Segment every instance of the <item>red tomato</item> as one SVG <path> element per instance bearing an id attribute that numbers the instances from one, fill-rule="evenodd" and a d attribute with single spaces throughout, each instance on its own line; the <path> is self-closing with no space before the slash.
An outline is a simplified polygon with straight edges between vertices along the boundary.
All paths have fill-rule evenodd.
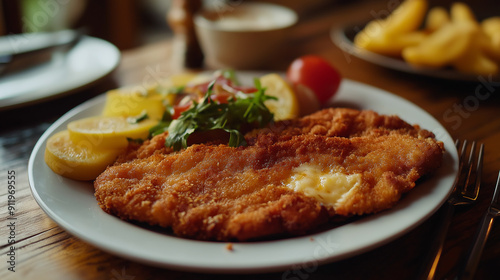
<path id="1" fill-rule="evenodd" d="M 211 100 L 212 100 L 219 104 L 226 103 L 228 103 L 228 99 L 233 96 L 232 95 L 226 94 L 214 94 L 216 95 L 211 95 Z"/>
<path id="2" fill-rule="evenodd" d="M 311 89 L 315 94 L 320 103 L 324 104 L 333 96 L 334 96 L 338 89 L 342 78 L 339 72 L 329 63 L 321 57 L 313 55 L 307 55 L 296 59 L 291 63 L 287 70 L 287 79 L 295 85 L 303 85 Z"/>
<path id="3" fill-rule="evenodd" d="M 246 86 L 233 86 L 233 88 L 237 90 L 247 94 L 252 93 L 258 92 L 256 91 L 258 90 L 254 87 Z"/>
<path id="4" fill-rule="evenodd" d="M 173 110 L 172 119 L 176 119 L 180 117 L 180 116 L 183 112 L 188 110 L 191 107 L 192 103 L 193 102 L 188 102 L 182 105 L 175 105 L 173 108 Z"/>

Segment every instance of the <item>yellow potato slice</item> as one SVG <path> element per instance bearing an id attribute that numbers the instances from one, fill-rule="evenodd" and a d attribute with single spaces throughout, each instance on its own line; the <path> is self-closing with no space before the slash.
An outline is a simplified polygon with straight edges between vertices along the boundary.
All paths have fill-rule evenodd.
<path id="1" fill-rule="evenodd" d="M 158 123 L 158 120 L 147 119 L 136 123 L 132 123 L 129 118 L 123 117 L 111 117 L 100 116 L 96 117 L 91 117 L 78 120 L 69 123 L 67 127 L 69 131 L 71 140 L 76 143 L 83 141 L 86 141 L 92 144 L 95 149 L 120 149 L 128 146 L 128 142 L 127 138 L 134 139 L 146 139 L 149 134 L 149 129 Z"/>
<path id="2" fill-rule="evenodd" d="M 95 149 L 93 145 L 87 141 L 74 142 L 70 140 L 69 132 L 66 130 L 55 134 L 50 137 L 47 142 L 44 156 L 46 164 L 57 174 L 69 178 L 77 180 L 94 180 L 98 175 L 104 171 L 107 166 L 113 163 L 121 151 L 120 149 L 104 149 L 106 150 Z"/>
<path id="3" fill-rule="evenodd" d="M 277 98 L 277 100 L 267 100 L 265 104 L 274 115 L 274 120 L 281 120 L 290 119 L 298 117 L 299 113 L 299 106 L 296 95 L 291 87 L 280 75 L 272 73 L 264 76 L 260 78 L 260 82 L 262 87 L 266 89 L 266 94 Z"/>

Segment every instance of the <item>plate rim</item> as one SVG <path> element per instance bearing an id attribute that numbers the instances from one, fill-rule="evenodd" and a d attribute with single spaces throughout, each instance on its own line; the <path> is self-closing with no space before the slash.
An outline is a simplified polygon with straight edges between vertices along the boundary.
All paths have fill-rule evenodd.
<path id="1" fill-rule="evenodd" d="M 45 213 L 60 226 L 65 230 L 84 241 L 106 252 L 146 264 L 167 268 L 186 271 L 209 273 L 260 273 L 282 271 L 286 270 L 297 264 L 287 261 L 275 262 L 271 264 L 251 265 L 241 263 L 234 265 L 206 263 L 202 264 L 186 263 L 148 258 L 148 254 L 133 255 L 103 242 L 92 237 L 83 235 L 72 227 L 68 222 L 63 220 L 47 205 L 38 192 L 35 185 L 34 170 L 35 163 L 43 153 L 43 147 L 48 137 L 58 131 L 64 129 L 61 125 L 73 117 L 97 106 L 104 100 L 105 96 L 102 94 L 79 105 L 69 111 L 50 126 L 38 140 L 30 156 L 28 164 L 28 176 L 31 192 L 36 201 Z M 346 252 L 340 255 L 328 255 L 312 259 L 302 259 L 299 264 L 309 261 L 319 265 L 349 258 L 374 249 L 394 240 L 415 228 L 437 211 L 451 191 L 452 187 L 450 185 L 446 196 L 423 216 L 418 221 L 414 221 L 412 225 L 370 245 Z M 441 124 L 428 113 L 416 105 L 399 96 L 363 83 L 345 79 L 340 87 L 350 86 L 359 87 L 377 92 L 399 100 L 413 107 L 433 120 L 442 128 Z M 214 246 L 222 250 L 227 242 L 213 242 L 186 240 L 181 238 L 172 237 L 183 244 L 187 242 L 210 247 Z M 280 240 L 263 242 L 277 242 L 281 244 L 293 241 L 300 242 L 301 246 L 307 241 L 312 242 L 310 235 Z M 446 153 L 450 156 L 455 166 L 451 167 L 455 173 L 452 183 L 456 181 L 458 166 L 458 155 L 455 149 Z M 246 242 L 241 243 L 233 243 L 236 251 L 231 254 L 238 254 L 239 250 L 252 248 Z M 385 215 L 390 215 L 391 210 L 370 216 L 362 219 L 376 219 Z M 322 235 L 312 235 L 316 242 L 327 236 L 328 231 Z M 445 129 L 445 138 L 451 138 Z M 119 219 L 118 223 L 130 224 Z M 249 244 L 263 244 L 253 242 Z M 115 219 L 111 215 L 109 219 Z M 98 203 L 94 200 L 95 206 Z"/>

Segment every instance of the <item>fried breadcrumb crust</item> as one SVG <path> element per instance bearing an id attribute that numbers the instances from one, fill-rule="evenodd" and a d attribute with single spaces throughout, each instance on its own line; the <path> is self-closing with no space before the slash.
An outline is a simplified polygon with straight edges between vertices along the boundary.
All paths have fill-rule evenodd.
<path id="1" fill-rule="evenodd" d="M 280 234 L 295 235 L 304 234 L 327 222 L 330 218 L 375 213 L 391 207 L 400 199 L 402 194 L 411 190 L 418 179 L 425 175 L 430 174 L 440 166 L 444 149 L 442 143 L 436 140 L 431 132 L 412 126 L 395 116 L 383 116 L 371 111 L 361 111 L 350 109 L 327 109 L 297 120 L 278 122 L 268 127 L 250 132 L 245 137 L 249 146 L 235 148 L 216 144 L 198 144 L 176 153 L 164 147 L 166 134 L 157 136 L 138 147 L 133 147 L 97 178 L 94 184 L 97 201 L 103 210 L 126 220 L 133 220 L 171 228 L 177 236 L 203 240 L 240 241 L 267 237 Z M 347 195 L 334 207 L 327 207 L 313 198 L 291 190 L 285 186 L 295 168 L 304 163 L 315 165 L 326 170 L 348 174 L 362 174 L 362 184 Z"/>

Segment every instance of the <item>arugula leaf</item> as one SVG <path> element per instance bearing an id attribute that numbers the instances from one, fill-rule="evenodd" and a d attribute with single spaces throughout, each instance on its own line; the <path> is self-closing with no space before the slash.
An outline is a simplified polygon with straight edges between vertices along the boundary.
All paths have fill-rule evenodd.
<path id="1" fill-rule="evenodd" d="M 166 147 L 171 147 L 176 151 L 187 147 L 187 141 L 190 135 L 196 132 L 200 132 L 221 129 L 229 133 L 230 137 L 228 145 L 234 147 L 246 144 L 242 130 L 244 126 L 249 125 L 263 127 L 273 120 L 273 115 L 264 104 L 264 101 L 277 98 L 265 95 L 265 90 L 256 79 L 255 84 L 258 92 L 247 94 L 241 94 L 229 99 L 227 103 L 217 103 L 212 100 L 211 96 L 215 81 L 211 82 L 205 95 L 200 103 L 194 102 L 192 107 L 181 114 L 179 118 L 170 122 L 167 129 L 168 133 L 165 143 Z"/>
<path id="2" fill-rule="evenodd" d="M 223 70 L 221 74 L 222 76 L 230 80 L 235 85 L 240 85 L 240 84 L 237 78 L 236 73 L 234 70 L 230 69 L 225 69 L 227 70 Z"/>
<path id="3" fill-rule="evenodd" d="M 148 136 L 152 137 L 163 133 L 166 132 L 169 126 L 172 121 L 172 116 L 169 110 L 167 109 L 163 115 L 162 120 L 156 125 L 151 128 L 150 127 L 149 133 L 150 135 Z"/>
<path id="4" fill-rule="evenodd" d="M 157 93 L 165 95 L 172 94 L 181 94 L 183 91 L 185 87 L 186 86 L 177 86 L 167 87 L 163 85 L 159 85 L 154 89 Z"/>

